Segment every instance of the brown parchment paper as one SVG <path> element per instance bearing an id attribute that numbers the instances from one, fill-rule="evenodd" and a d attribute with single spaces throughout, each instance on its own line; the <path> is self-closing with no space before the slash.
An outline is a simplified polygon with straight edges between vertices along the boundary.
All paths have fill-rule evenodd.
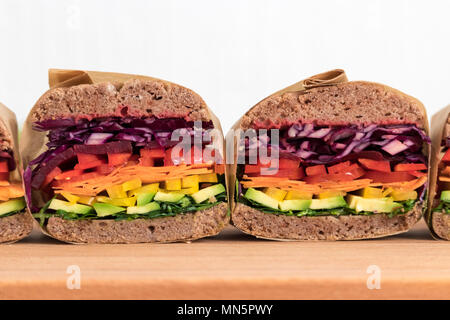
<path id="1" fill-rule="evenodd" d="M 76 70 L 54 69 L 50 69 L 48 74 L 49 80 L 49 91 L 55 88 L 64 87 L 69 87 L 84 84 L 95 84 L 108 82 L 120 86 L 126 81 L 133 79 L 152 80 L 159 81 L 180 86 L 180 85 L 156 78 L 140 75 L 106 72 Z M 28 167 L 28 163 L 47 149 L 45 145 L 47 142 L 46 132 L 39 132 L 32 129 L 31 111 L 24 124 L 21 139 L 20 149 L 24 168 Z M 224 138 L 222 128 L 219 120 L 209 107 L 205 103 L 206 109 L 213 123 L 214 127 L 218 132 L 218 139 L 214 140 L 214 145 L 221 153 L 222 159 L 225 159 Z M 37 223 L 44 234 L 52 237 L 48 232 Z M 225 177 L 228 177 L 226 166 L 225 168 Z M 230 198 L 228 195 L 228 208 L 230 205 Z M 227 184 L 226 188 L 228 189 L 228 179 L 225 179 Z M 193 239 L 181 240 L 184 241 L 195 240 Z M 30 208 L 27 209 L 30 213 Z"/>
<path id="2" fill-rule="evenodd" d="M 295 92 L 304 93 L 313 88 L 331 86 L 347 82 L 349 81 L 343 69 L 335 69 L 330 71 L 329 71 L 312 76 L 287 87 L 270 95 L 259 102 L 247 111 L 248 112 L 254 108 L 262 101 L 271 97 L 281 95 L 288 92 Z M 234 161 L 228 164 L 229 191 L 231 210 L 231 216 L 235 208 L 236 179 L 237 163 L 237 139 L 235 136 L 234 131 L 240 128 L 242 120 L 242 116 L 231 128 L 226 137 L 226 142 L 227 148 L 234 148 Z M 429 135 L 429 125 L 425 106 L 419 102 L 425 120 L 424 127 L 425 132 Z M 274 239 L 256 236 L 258 238 L 281 241 L 296 241 L 298 240 L 280 239 Z M 425 153 L 428 157 L 428 161 L 431 153 L 430 147 L 425 147 Z M 396 89 L 390 88 L 390 89 L 404 96 L 408 96 L 412 99 L 415 99 Z M 380 236 L 381 237 L 397 234 L 398 233 L 393 233 Z M 424 199 L 425 204 L 428 199 Z"/>
<path id="3" fill-rule="evenodd" d="M 432 235 L 436 239 L 440 239 L 434 231 L 432 224 L 432 210 L 433 201 L 436 195 L 438 174 L 439 169 L 438 166 L 444 154 L 442 151 L 441 143 L 443 139 L 450 135 L 450 124 L 448 124 L 448 120 L 450 113 L 450 105 L 447 106 L 433 115 L 431 119 L 431 135 L 432 143 L 431 147 L 430 166 L 429 183 L 428 206 L 425 216 L 425 219 Z"/>
<path id="4" fill-rule="evenodd" d="M 5 106 L 4 104 L 0 103 L 0 130 L 4 135 L 5 140 L 10 142 L 11 149 L 13 153 L 14 160 L 16 164 L 16 169 L 10 173 L 10 181 L 15 182 L 22 183 L 23 187 L 22 174 L 23 176 L 23 171 L 21 163 L 21 159 L 19 149 L 18 127 L 15 113 Z M 7 244 L 16 242 L 21 239 L 8 242 L 4 242 Z M 33 220 L 30 220 L 31 225 Z"/>

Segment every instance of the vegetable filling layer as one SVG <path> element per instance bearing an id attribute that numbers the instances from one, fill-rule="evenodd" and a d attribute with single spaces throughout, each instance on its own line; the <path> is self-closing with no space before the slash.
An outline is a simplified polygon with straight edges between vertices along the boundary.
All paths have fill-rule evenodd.
<path id="1" fill-rule="evenodd" d="M 436 207 L 432 211 L 447 213 L 445 214 L 450 214 L 450 137 L 448 137 L 442 142 L 441 149 L 441 153 L 445 153 L 441 160 L 438 166 L 438 174 L 436 196 L 433 203 Z"/>
<path id="2" fill-rule="evenodd" d="M 16 169 L 16 165 L 14 160 L 12 151 L 0 151 L 0 218 L 12 215 L 23 211 L 26 205 L 24 198 L 24 192 L 21 183 L 17 182 L 12 182 L 11 179 L 12 172 Z"/>
<path id="3" fill-rule="evenodd" d="M 194 127 L 194 123 L 182 119 L 128 118 L 101 118 L 90 121 L 84 120 L 76 121 L 71 119 L 53 120 L 35 124 L 37 130 L 48 131 L 48 150 L 29 163 L 24 174 L 27 195 L 34 217 L 40 219 L 42 225 L 48 218 L 56 216 L 66 219 L 127 219 L 164 217 L 206 209 L 226 200 L 226 192 L 224 178 L 224 166 L 215 162 L 215 150 L 202 139 L 213 126 L 211 122 L 202 122 L 200 128 Z M 179 141 L 172 141 L 173 132 L 192 138 L 180 148 Z M 198 135 L 201 142 L 194 145 L 194 140 Z"/>
<path id="4" fill-rule="evenodd" d="M 280 130 L 279 146 L 273 144 L 267 134 L 259 134 L 256 139 L 247 139 L 245 145 L 247 164 L 238 166 L 237 175 L 237 201 L 241 202 L 267 213 L 301 216 L 332 215 L 368 215 L 380 212 L 391 216 L 411 211 L 418 201 L 423 202 L 426 190 L 428 164 L 424 152 L 426 144 L 431 142 L 424 132 L 414 125 L 320 126 L 310 124 L 297 124 Z M 260 148 L 266 148 L 269 156 L 276 147 L 279 154 L 278 170 L 271 168 L 270 158 L 261 157 L 259 152 L 256 164 L 249 164 L 251 153 Z"/>

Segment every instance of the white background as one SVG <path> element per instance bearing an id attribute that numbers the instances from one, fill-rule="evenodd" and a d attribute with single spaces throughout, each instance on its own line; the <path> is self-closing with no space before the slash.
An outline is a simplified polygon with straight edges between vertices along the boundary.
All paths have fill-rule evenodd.
<path id="1" fill-rule="evenodd" d="M 368 80 L 388 84 L 420 99 L 427 107 L 429 115 L 450 103 L 450 27 L 449 22 L 450 0 L 339 0 L 317 1 L 258 0 L 252 1 L 175 0 L 167 1 L 116 0 L 0 0 L 0 100 L 16 112 L 21 123 L 32 106 L 47 87 L 47 69 L 53 67 L 123 72 L 149 75 L 178 83 L 197 91 L 219 117 L 225 131 L 250 107 L 269 94 L 308 76 L 338 67 L 345 69 L 350 80 Z"/>

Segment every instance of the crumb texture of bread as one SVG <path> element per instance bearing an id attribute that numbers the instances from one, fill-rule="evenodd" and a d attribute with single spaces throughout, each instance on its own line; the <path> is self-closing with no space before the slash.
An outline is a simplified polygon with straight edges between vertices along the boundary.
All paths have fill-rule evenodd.
<path id="1" fill-rule="evenodd" d="M 384 214 L 376 214 L 369 216 L 358 216 L 354 215 L 336 216 L 298 217 L 265 213 L 241 203 L 237 203 L 232 215 L 232 223 L 238 228 L 244 232 L 258 237 L 279 240 L 355 240 L 376 238 L 404 232 L 408 231 L 422 216 L 422 204 L 417 204 L 410 212 L 390 218 Z"/>
<path id="2" fill-rule="evenodd" d="M 0 218 L 0 243 L 10 242 L 17 241 L 24 238 L 30 234 L 33 228 L 33 219 L 27 212 L 22 212 L 6 217 Z"/>
<path id="3" fill-rule="evenodd" d="M 119 86 L 110 83 L 88 84 L 79 85 L 66 88 L 54 88 L 45 93 L 37 102 L 31 113 L 31 121 L 36 122 L 54 119 L 66 118 L 75 115 L 80 117 L 126 116 L 154 116 L 159 118 L 178 117 L 187 118 L 192 121 L 209 121 L 211 117 L 204 102 L 200 96 L 191 90 L 178 85 L 158 80 L 151 80 L 131 79 Z"/>
<path id="4" fill-rule="evenodd" d="M 423 110 L 423 105 L 417 100 L 392 88 L 376 83 L 357 81 L 340 84 L 333 86 L 314 88 L 302 94 L 295 92 L 290 92 L 279 95 L 274 95 L 263 100 L 243 116 L 241 123 L 241 129 L 255 128 L 255 124 L 270 124 L 281 125 L 299 122 L 307 123 L 319 121 L 323 123 L 342 124 L 352 123 L 357 124 L 377 123 L 382 124 L 395 122 L 402 123 L 416 123 L 423 128 L 426 121 Z"/>
<path id="5" fill-rule="evenodd" d="M 4 122 L 0 119 L 0 150 L 3 151 L 7 151 L 12 149 L 13 147 L 13 138 L 11 135 Z"/>
<path id="6" fill-rule="evenodd" d="M 450 215 L 442 212 L 433 212 L 432 215 L 432 228 L 434 232 L 439 238 L 447 240 L 450 240 Z"/>
<path id="7" fill-rule="evenodd" d="M 47 232 L 53 237 L 64 242 L 79 243 L 99 243 L 108 244 L 131 243 L 174 242 L 181 241 L 188 241 L 218 234 L 228 223 L 229 217 L 227 213 L 228 203 L 221 203 L 211 208 L 193 213 L 180 214 L 173 217 L 167 217 L 151 219 L 139 219 L 128 221 L 102 220 L 67 220 L 57 217 L 53 217 L 49 219 L 46 227 Z"/>

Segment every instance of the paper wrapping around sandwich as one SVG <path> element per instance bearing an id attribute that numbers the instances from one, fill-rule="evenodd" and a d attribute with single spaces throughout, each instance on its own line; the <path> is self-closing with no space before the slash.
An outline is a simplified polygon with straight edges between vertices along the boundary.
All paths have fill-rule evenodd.
<path id="1" fill-rule="evenodd" d="M 348 80 L 345 71 L 340 69 L 336 69 L 313 76 L 298 82 L 285 88 L 270 95 L 262 101 L 272 96 L 279 95 L 289 92 L 306 92 L 313 88 L 330 86 L 349 81 Z M 229 195 L 231 207 L 231 211 L 233 212 L 235 205 L 235 200 L 237 161 L 237 148 L 238 142 L 235 134 L 236 130 L 240 129 L 242 118 L 242 116 L 232 127 L 228 133 L 226 138 L 227 142 L 227 148 L 234 148 L 234 158 L 232 162 L 227 165 L 228 169 L 229 191 Z M 259 101 L 256 105 L 249 109 L 246 113 L 251 110 L 259 104 Z"/>
<path id="2" fill-rule="evenodd" d="M 429 182 L 428 205 L 425 218 L 430 230 L 434 238 L 439 239 L 433 229 L 432 222 L 432 206 L 436 195 L 439 166 L 439 164 L 444 154 L 440 151 L 442 150 L 441 143 L 443 139 L 450 135 L 450 125 L 447 124 L 450 113 L 450 105 L 449 105 L 433 115 L 431 121 L 431 136 L 432 142 L 431 149 Z"/>
<path id="3" fill-rule="evenodd" d="M 289 92 L 306 93 L 311 89 L 315 88 L 332 86 L 348 82 L 348 79 L 343 69 L 335 69 L 333 70 L 318 74 L 298 82 L 272 94 L 262 100 L 246 111 L 245 115 L 260 103 L 268 98 L 281 95 Z M 227 133 L 226 140 L 227 148 L 234 148 L 234 161 L 228 165 L 229 191 L 231 210 L 232 215 L 236 204 L 235 200 L 237 163 L 237 146 L 238 142 L 234 132 L 241 127 L 241 123 L 243 118 L 242 116 L 232 127 L 230 131 Z M 423 128 L 428 135 L 429 133 L 429 126 L 425 107 L 420 103 L 420 108 L 425 120 Z M 428 159 L 428 167 L 430 161 L 431 147 L 427 145 L 424 149 Z M 257 236 L 259 238 L 281 241 L 297 241 L 295 240 L 274 238 L 268 238 Z M 390 89 L 404 96 L 409 96 L 391 87 Z M 396 234 L 398 233 L 391 233 L 379 237 Z M 425 187 L 428 188 L 429 178 Z M 426 203 L 428 199 L 424 199 L 424 203 Z"/>
<path id="4" fill-rule="evenodd" d="M 153 80 L 175 85 L 181 86 L 168 81 L 146 76 L 129 74 L 106 72 L 74 70 L 49 69 L 49 90 L 60 87 L 69 87 L 84 84 L 96 84 L 109 82 L 116 86 L 120 86 L 125 82 L 132 79 Z M 33 124 L 31 120 L 31 112 L 24 124 L 23 130 L 21 136 L 21 152 L 24 168 L 28 167 L 28 163 L 47 150 L 46 144 L 48 140 L 47 137 L 47 132 L 40 132 L 33 129 Z M 217 129 L 220 136 L 215 142 L 216 149 L 221 151 L 222 159 L 225 161 L 224 137 L 220 122 L 216 116 L 205 103 L 205 107 L 213 123 L 215 129 Z M 41 229 L 46 235 L 52 237 L 42 226 Z M 227 169 L 225 165 L 225 177 L 227 177 Z M 230 206 L 230 198 L 228 195 L 228 206 Z M 227 184 L 229 179 L 225 179 Z"/>
<path id="5" fill-rule="evenodd" d="M 15 170 L 10 173 L 10 182 L 16 182 L 21 183 L 23 188 L 24 188 L 22 176 L 23 174 L 22 164 L 19 149 L 18 127 L 15 113 L 13 112 L 7 107 L 4 104 L 0 103 L 0 130 L 2 130 L 11 143 L 11 148 L 16 166 Z M 13 243 L 19 240 L 13 240 L 15 241 L 6 242 L 4 244 Z M 31 213 L 27 210 L 24 211 L 31 216 Z"/>

